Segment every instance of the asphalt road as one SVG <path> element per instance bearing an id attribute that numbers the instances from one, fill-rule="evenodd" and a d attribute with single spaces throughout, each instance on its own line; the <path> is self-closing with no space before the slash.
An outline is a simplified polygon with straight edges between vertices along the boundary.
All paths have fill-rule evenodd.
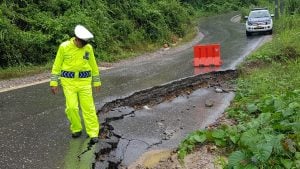
<path id="1" fill-rule="evenodd" d="M 30 169 L 79 168 L 91 168 L 95 158 L 94 153 L 99 148 L 96 146 L 91 147 L 91 150 L 84 153 L 87 149 L 87 143 L 90 141 L 84 136 L 78 139 L 72 139 L 70 133 L 68 123 L 64 113 L 64 98 L 61 92 L 56 96 L 50 95 L 48 83 L 37 85 L 6 92 L 0 93 L 0 169 L 19 169 L 23 168 Z M 171 50 L 158 52 L 155 56 L 144 59 L 134 59 L 128 62 L 124 62 L 116 67 L 109 70 L 102 71 L 102 77 L 103 85 L 100 93 L 95 93 L 95 100 L 97 108 L 101 108 L 104 104 L 116 99 L 126 97 L 140 90 L 167 83 L 171 81 L 190 76 L 207 71 L 206 69 L 194 69 L 192 64 L 193 58 L 193 49 L 191 45 L 190 47 L 184 50 L 175 52 Z M 234 13 L 208 18 L 202 20 L 199 28 L 204 36 L 200 43 L 220 43 L 223 63 L 220 69 L 234 68 L 246 56 L 263 42 L 268 36 L 254 36 L 250 38 L 246 38 L 243 24 L 230 22 L 230 19 L 237 14 Z M 117 124 L 121 129 L 131 128 L 125 120 Z M 115 131 L 128 138 L 131 132 L 119 129 Z M 141 120 L 150 114 L 146 112 L 141 112 L 137 117 Z M 130 159 L 124 164 L 127 165 L 134 160 Z M 128 155 L 123 158 L 130 158 L 130 150 Z M 157 118 L 162 117 L 157 111 Z M 142 133 L 147 133 L 147 127 Z M 206 94 L 201 91 L 199 95 Z M 146 138 L 143 134 L 139 137 Z M 184 126 L 189 126 L 188 124 L 181 124 Z M 195 129 L 191 125 L 190 130 Z M 150 139 L 149 142 L 157 142 Z M 150 116 L 155 116 L 154 112 Z M 204 122 L 198 125 L 204 125 Z M 225 97 L 233 97 L 229 95 Z M 184 123 L 184 119 L 180 122 Z"/>

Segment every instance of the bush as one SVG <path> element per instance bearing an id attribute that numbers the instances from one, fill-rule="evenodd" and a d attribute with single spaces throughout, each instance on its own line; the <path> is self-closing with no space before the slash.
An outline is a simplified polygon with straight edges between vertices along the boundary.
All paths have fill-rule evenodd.
<path id="1" fill-rule="evenodd" d="M 0 66 L 3 68 L 11 66 L 29 64 L 45 64 L 54 58 L 58 45 L 62 42 L 72 37 L 75 25 L 80 24 L 84 25 L 93 32 L 95 37 L 92 42 L 95 49 L 95 53 L 97 58 L 104 61 L 113 61 L 118 59 L 117 55 L 123 55 L 123 51 L 134 48 L 141 43 L 159 43 L 169 40 L 173 34 L 183 36 L 185 32 L 184 26 L 188 24 L 190 15 L 186 12 L 189 5 L 183 5 L 175 0 L 170 1 L 156 0 L 151 1 L 143 0 L 134 1 L 106 0 L 87 0 L 83 1 L 79 0 L 70 1 L 66 0 L 58 0 L 40 1 L 34 0 L 24 1 L 8 0 L 0 4 L 1 13 L 0 20 L 0 36 L 1 40 L 0 45 L 0 50 L 2 54 Z M 165 9 L 158 6 L 158 4 L 164 5 Z"/>
<path id="2" fill-rule="evenodd" d="M 32 0 L 25 1 L 7 0 L 0 3 L 0 50 L 2 54 L 0 61 L 0 68 L 19 65 L 42 65 L 54 59 L 57 48 L 61 42 L 67 40 L 73 36 L 74 27 L 78 24 L 84 25 L 93 32 L 95 38 L 91 42 L 95 49 L 95 54 L 98 59 L 102 61 L 115 61 L 124 56 L 126 52 L 132 53 L 132 50 L 147 50 L 143 44 L 151 44 L 145 46 L 153 46 L 171 41 L 176 37 L 184 37 L 189 27 L 194 26 L 191 19 L 198 9 L 202 11 L 217 12 L 235 10 L 242 4 L 246 6 L 251 3 L 257 3 L 257 0 L 248 1 L 238 0 L 198 0 L 130 0 L 126 1 L 120 0 L 50 0 L 46 1 Z"/>
<path id="3" fill-rule="evenodd" d="M 286 12 L 289 14 L 300 14 L 300 1 L 298 0 L 287 0 L 286 5 Z"/>

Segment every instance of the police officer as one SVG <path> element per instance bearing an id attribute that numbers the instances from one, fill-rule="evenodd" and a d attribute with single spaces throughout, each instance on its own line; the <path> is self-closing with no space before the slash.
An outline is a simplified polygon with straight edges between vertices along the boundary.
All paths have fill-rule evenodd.
<path id="1" fill-rule="evenodd" d="M 80 105 L 85 126 L 86 131 L 91 140 L 92 144 L 98 142 L 99 124 L 95 108 L 92 92 L 92 86 L 99 92 L 101 84 L 99 73 L 99 70 L 95 58 L 93 48 L 87 41 L 93 38 L 93 34 L 82 25 L 77 25 L 74 31 L 76 36 L 64 42 L 59 46 L 54 63 L 52 68 L 50 86 L 53 94 L 57 94 L 59 81 L 61 82 L 66 101 L 66 107 L 65 112 L 70 124 L 70 129 L 72 133 L 72 137 L 75 138 L 79 137 L 82 133 L 81 116 L 80 118 L 78 105 Z"/>

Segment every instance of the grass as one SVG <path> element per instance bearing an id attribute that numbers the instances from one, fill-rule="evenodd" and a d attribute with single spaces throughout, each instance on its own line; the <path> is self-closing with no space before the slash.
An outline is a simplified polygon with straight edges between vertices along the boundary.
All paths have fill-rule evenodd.
<path id="1" fill-rule="evenodd" d="M 28 76 L 41 73 L 48 71 L 50 71 L 52 66 L 49 62 L 48 64 L 41 66 L 25 66 L 11 67 L 4 69 L 0 69 L 0 79 L 4 80 L 7 79 L 16 78 L 21 77 Z"/>
<path id="2" fill-rule="evenodd" d="M 172 46 L 172 44 L 176 43 L 176 46 L 189 42 L 193 39 L 194 39 L 198 32 L 196 28 L 197 22 L 195 22 L 191 24 L 195 26 L 190 26 L 186 28 L 186 34 L 184 37 L 180 38 L 176 36 L 171 36 L 170 40 L 166 42 L 162 43 L 148 43 L 146 44 L 142 43 L 132 48 L 133 49 L 124 50 L 122 54 L 118 56 L 113 57 L 116 58 L 116 61 L 129 58 L 134 57 L 141 55 L 145 53 L 153 52 L 161 48 L 162 48 L 165 43 L 169 45 L 170 46 Z"/>
<path id="3" fill-rule="evenodd" d="M 239 82 L 238 93 L 243 95 L 237 98 L 241 101 L 244 99 L 253 100 L 261 97 L 268 94 L 280 94 L 288 92 L 286 91 L 296 90 L 300 84 L 300 72 L 299 70 L 300 62 L 297 58 L 297 60 L 290 61 L 282 63 L 272 63 L 269 65 L 263 65 L 265 66 L 260 68 L 251 70 L 251 72 L 247 71 L 247 73 L 242 73 L 240 77 Z M 250 69 L 245 67 L 244 69 Z"/>
<path id="4" fill-rule="evenodd" d="M 299 88 L 300 84 L 300 48 L 299 44 L 300 34 L 300 16 L 293 16 L 281 17 L 281 20 L 277 21 L 275 26 L 276 30 L 272 41 L 266 44 L 250 56 L 244 63 L 239 66 L 240 75 L 237 81 L 238 85 L 235 98 L 230 107 L 226 110 L 228 117 L 239 123 L 237 125 L 231 126 L 224 124 L 212 130 L 199 130 L 192 133 L 180 144 L 178 152 L 179 158 L 182 159 L 198 145 L 210 143 L 213 143 L 219 147 L 225 147 L 228 163 L 222 167 L 227 168 L 300 168 L 300 117 L 299 110 L 300 92 Z"/>
<path id="5" fill-rule="evenodd" d="M 256 97 L 261 97 L 265 95 L 274 93 L 278 93 L 278 94 L 297 89 L 300 83 L 300 71 L 299 67 L 300 63 L 299 59 L 300 55 L 300 48 L 299 44 L 300 40 L 300 17 L 291 16 L 283 18 L 275 23 L 276 33 L 273 37 L 272 41 L 266 44 L 250 56 L 247 58 L 246 62 L 240 65 L 239 67 L 241 74 L 239 82 L 239 93 L 243 95 L 244 99 L 252 100 Z M 247 95 L 251 92 L 251 96 Z"/>

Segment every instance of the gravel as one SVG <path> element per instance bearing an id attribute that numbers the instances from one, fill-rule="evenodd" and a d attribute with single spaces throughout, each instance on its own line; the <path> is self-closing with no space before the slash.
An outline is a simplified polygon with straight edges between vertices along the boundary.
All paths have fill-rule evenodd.
<path id="1" fill-rule="evenodd" d="M 35 84 L 43 83 L 49 81 L 50 77 L 50 72 L 44 72 L 42 73 L 30 76 L 22 77 L 18 78 L 14 78 L 6 80 L 0 80 L 0 92 L 2 92 L 12 90 L 18 88 L 24 87 Z"/>

